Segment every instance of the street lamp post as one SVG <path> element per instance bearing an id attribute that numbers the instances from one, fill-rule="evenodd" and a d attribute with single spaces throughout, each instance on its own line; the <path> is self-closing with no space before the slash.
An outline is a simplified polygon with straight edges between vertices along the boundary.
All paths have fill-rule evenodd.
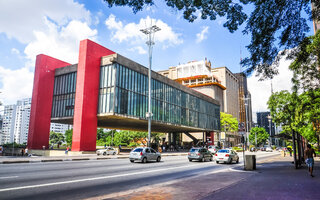
<path id="1" fill-rule="evenodd" d="M 149 61 L 148 80 L 148 111 L 146 114 L 146 116 L 148 120 L 148 147 L 150 147 L 151 129 L 151 120 L 153 113 L 152 115 L 151 106 L 151 75 L 152 57 L 152 47 L 155 43 L 154 42 L 154 36 L 155 32 L 160 31 L 161 29 L 155 25 L 152 26 L 148 28 L 142 29 L 140 31 L 147 35 L 148 39 L 149 40 L 145 43 L 148 45 L 149 51 Z"/>
<path id="2" fill-rule="evenodd" d="M 271 147 L 271 116 L 269 115 L 267 116 L 269 123 L 269 147 Z"/>

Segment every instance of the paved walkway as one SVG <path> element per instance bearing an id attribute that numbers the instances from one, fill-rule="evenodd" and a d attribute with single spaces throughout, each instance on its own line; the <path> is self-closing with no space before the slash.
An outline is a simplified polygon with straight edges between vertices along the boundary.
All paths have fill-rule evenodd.
<path id="1" fill-rule="evenodd" d="M 173 200 L 177 199 L 182 200 L 205 200 L 209 199 L 220 200 L 232 200 L 237 199 L 242 200 L 287 200 L 320 199 L 320 162 L 318 158 L 316 161 L 314 179 L 309 175 L 306 167 L 295 170 L 292 161 L 292 157 L 285 157 L 277 156 L 277 157 L 257 163 L 257 171 L 243 171 L 242 167 L 230 165 L 230 168 L 213 172 L 214 173 L 174 181 L 167 183 L 144 187 L 133 191 L 127 191 L 123 193 L 112 194 L 92 199 L 118 199 L 122 200 L 126 199 L 135 200 L 153 199 L 160 200 Z"/>

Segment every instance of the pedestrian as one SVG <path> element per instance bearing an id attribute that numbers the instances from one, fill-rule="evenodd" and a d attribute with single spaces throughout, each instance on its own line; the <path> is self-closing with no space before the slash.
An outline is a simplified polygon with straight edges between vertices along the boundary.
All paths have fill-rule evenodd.
<path id="1" fill-rule="evenodd" d="M 292 156 L 292 149 L 290 148 L 288 148 L 290 155 L 291 158 Z"/>
<path id="2" fill-rule="evenodd" d="M 0 146 L 0 156 L 2 156 L 3 152 L 3 148 L 4 147 Z"/>
<path id="3" fill-rule="evenodd" d="M 25 151 L 25 155 L 28 156 L 28 148 L 26 148 Z"/>
<path id="4" fill-rule="evenodd" d="M 66 156 L 67 155 L 70 148 L 68 146 L 65 152 Z"/>
<path id="5" fill-rule="evenodd" d="M 315 158 L 316 157 L 316 153 L 315 153 L 314 149 L 311 148 L 311 144 L 308 144 L 307 146 L 307 150 L 305 152 L 305 156 L 307 159 L 306 158 L 306 163 L 308 167 L 308 171 L 309 171 L 311 177 L 314 177 L 313 172 L 314 161 L 313 154 Z"/>
<path id="6" fill-rule="evenodd" d="M 23 147 L 21 150 L 21 156 L 24 156 L 25 152 L 25 149 Z"/>

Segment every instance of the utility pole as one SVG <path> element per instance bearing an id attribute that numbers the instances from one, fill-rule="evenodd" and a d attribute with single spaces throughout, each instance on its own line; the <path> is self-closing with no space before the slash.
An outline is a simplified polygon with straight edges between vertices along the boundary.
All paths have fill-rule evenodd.
<path id="1" fill-rule="evenodd" d="M 151 75 L 152 57 L 152 48 L 155 43 L 154 42 L 154 36 L 155 32 L 160 31 L 161 29 L 155 25 L 152 26 L 148 28 L 142 29 L 140 31 L 147 35 L 148 39 L 149 40 L 145 43 L 148 45 L 149 51 L 149 63 L 148 78 L 149 82 L 148 83 L 148 111 L 146 114 L 146 116 L 148 120 L 148 147 L 150 147 L 151 129 L 151 121 L 153 114 L 152 115 L 151 104 Z"/>

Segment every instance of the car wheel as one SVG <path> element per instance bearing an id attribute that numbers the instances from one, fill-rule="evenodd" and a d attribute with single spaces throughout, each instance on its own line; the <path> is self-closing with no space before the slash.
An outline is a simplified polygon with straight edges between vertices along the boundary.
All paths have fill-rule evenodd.
<path id="1" fill-rule="evenodd" d="M 228 163 L 231 164 L 232 164 L 232 157 Z"/>
<path id="2" fill-rule="evenodd" d="M 106 152 L 104 152 L 103 154 L 105 157 L 106 153 Z"/>
<path id="3" fill-rule="evenodd" d="M 146 163 L 147 162 L 147 158 L 145 156 L 142 161 L 142 163 Z"/>
<path id="4" fill-rule="evenodd" d="M 210 157 L 210 161 L 213 161 L 213 157 Z"/>
<path id="5" fill-rule="evenodd" d="M 134 163 L 134 160 L 130 160 L 131 163 Z"/>
<path id="6" fill-rule="evenodd" d="M 116 155 L 116 152 L 113 152 L 113 155 Z"/>
<path id="7" fill-rule="evenodd" d="M 192 162 L 192 159 L 189 159 L 189 162 Z"/>
<path id="8" fill-rule="evenodd" d="M 156 161 L 159 162 L 160 162 L 161 158 L 162 157 L 158 156 Z"/>
<path id="9" fill-rule="evenodd" d="M 219 161 L 216 161 L 216 164 L 219 164 Z"/>
<path id="10" fill-rule="evenodd" d="M 238 165 L 239 161 L 239 157 L 236 162 Z"/>
<path id="11" fill-rule="evenodd" d="M 205 162 L 205 158 L 203 157 L 201 160 L 201 162 Z"/>

